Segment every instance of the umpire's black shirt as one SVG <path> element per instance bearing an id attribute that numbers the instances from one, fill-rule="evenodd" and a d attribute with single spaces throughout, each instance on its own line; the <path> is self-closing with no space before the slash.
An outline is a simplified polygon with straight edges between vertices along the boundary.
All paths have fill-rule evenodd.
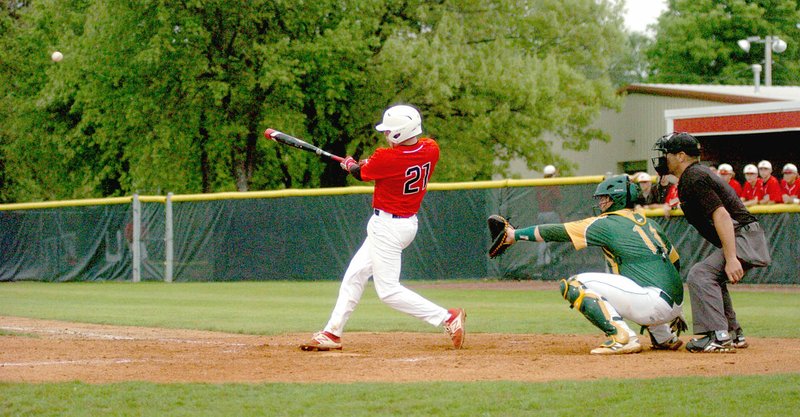
<path id="1" fill-rule="evenodd" d="M 722 246 L 712 220 L 712 214 L 719 206 L 724 206 L 732 218 L 735 230 L 758 220 L 748 211 L 733 189 L 717 175 L 711 172 L 708 168 L 696 162 L 686 168 L 679 180 L 678 191 L 681 208 L 688 222 L 697 229 L 700 234 L 708 241 L 717 247 Z"/>

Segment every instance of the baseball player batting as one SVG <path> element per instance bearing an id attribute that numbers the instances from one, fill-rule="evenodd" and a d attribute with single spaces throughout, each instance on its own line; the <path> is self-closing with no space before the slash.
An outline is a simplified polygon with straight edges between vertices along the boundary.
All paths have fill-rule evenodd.
<path id="1" fill-rule="evenodd" d="M 569 242 L 578 250 L 591 246 L 598 246 L 602 248 L 610 273 L 591 272 L 578 274 L 560 281 L 560 290 L 563 297 L 592 323 L 610 338 L 589 353 L 602 355 L 636 353 L 643 350 L 636 334 L 624 320 L 628 319 L 646 328 L 650 336 L 653 350 L 676 350 L 683 344 L 678 335 L 687 328 L 682 313 L 683 285 L 677 268 L 679 258 L 677 252 L 659 226 L 631 209 L 638 196 L 638 186 L 630 181 L 627 175 L 609 177 L 599 184 L 594 195 L 602 214 L 582 220 L 560 224 L 542 224 L 517 230 L 501 217 L 494 214 L 489 220 L 490 232 L 497 235 L 489 255 L 498 256 L 510 245 L 520 240 L 544 242 L 548 241 Z"/>
<path id="2" fill-rule="evenodd" d="M 342 350 L 341 338 L 347 321 L 359 302 L 369 278 L 372 277 L 377 294 L 381 301 L 397 310 L 418 318 L 434 326 L 442 326 L 456 349 L 460 349 L 464 343 L 466 313 L 460 308 L 448 310 L 435 304 L 400 284 L 401 260 L 402 251 L 414 240 L 418 226 L 417 214 L 427 190 L 427 185 L 439 158 L 439 146 L 432 138 L 420 137 L 422 133 L 421 116 L 416 108 L 406 105 L 397 105 L 385 110 L 382 122 L 375 127 L 383 133 L 390 147 L 379 149 L 369 158 L 358 162 L 350 155 L 339 165 L 358 180 L 375 182 L 371 216 L 367 228 L 367 237 L 352 259 L 344 275 L 336 304 L 328 322 L 322 331 L 315 333 L 309 341 L 300 345 L 301 349 L 307 351 Z"/>

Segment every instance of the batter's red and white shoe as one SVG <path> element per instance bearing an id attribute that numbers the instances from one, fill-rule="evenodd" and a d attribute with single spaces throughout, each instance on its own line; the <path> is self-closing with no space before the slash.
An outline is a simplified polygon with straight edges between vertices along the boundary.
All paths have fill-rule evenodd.
<path id="1" fill-rule="evenodd" d="M 457 349 L 461 349 L 465 338 L 465 324 L 466 314 L 464 310 L 459 308 L 460 309 L 452 309 L 448 310 L 451 316 L 444 324 L 444 329 L 446 334 L 452 338 L 453 346 Z"/>
<path id="2" fill-rule="evenodd" d="M 340 350 L 342 349 L 341 338 L 332 334 L 332 333 L 325 331 L 321 331 L 313 334 L 311 341 L 300 345 L 301 350 L 306 351 L 321 351 Z"/>

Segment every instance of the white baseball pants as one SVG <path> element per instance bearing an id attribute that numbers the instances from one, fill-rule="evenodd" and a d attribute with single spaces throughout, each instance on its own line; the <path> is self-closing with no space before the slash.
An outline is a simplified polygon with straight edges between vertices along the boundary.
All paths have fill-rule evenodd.
<path id="1" fill-rule="evenodd" d="M 647 327 L 657 342 L 662 343 L 670 339 L 672 334 L 669 324 L 673 319 L 682 315 L 682 305 L 671 305 L 660 297 L 661 289 L 654 287 L 642 287 L 629 278 L 619 275 L 607 273 L 582 273 L 575 276 L 587 289 L 605 298 L 619 317 Z M 636 337 L 636 333 L 629 329 L 632 336 Z M 614 311 L 609 311 L 611 315 L 615 315 Z"/>
<path id="2" fill-rule="evenodd" d="M 337 336 L 341 336 L 347 321 L 359 302 L 369 278 L 372 277 L 378 297 L 384 303 L 397 310 L 425 321 L 434 326 L 440 326 L 449 315 L 446 310 L 400 284 L 401 260 L 402 251 L 414 240 L 418 225 L 417 215 L 407 218 L 393 218 L 391 214 L 381 212 L 370 217 L 367 228 L 367 238 L 352 259 L 343 277 L 337 301 L 325 330 Z"/>

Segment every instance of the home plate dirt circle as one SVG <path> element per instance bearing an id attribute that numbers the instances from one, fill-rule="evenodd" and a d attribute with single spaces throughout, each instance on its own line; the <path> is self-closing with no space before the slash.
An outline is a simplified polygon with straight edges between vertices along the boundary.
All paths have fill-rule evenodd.
<path id="1" fill-rule="evenodd" d="M 190 330 L 99 325 L 13 317 L 0 317 L 0 331 L 9 335 L 0 336 L 0 382 L 43 382 L 76 381 L 99 383 L 128 381 L 221 383 L 226 382 L 341 382 L 491 381 L 496 380 L 521 381 L 583 380 L 607 378 L 649 378 L 696 375 L 744 375 L 800 372 L 796 339 L 762 338 L 747 337 L 751 347 L 732 354 L 692 354 L 682 349 L 674 352 L 650 351 L 644 337 L 645 351 L 639 354 L 612 356 L 589 356 L 588 351 L 602 341 L 601 335 L 482 334 L 468 333 L 464 349 L 454 351 L 443 333 L 346 333 L 342 352 L 303 352 L 298 347 L 310 334 L 292 334 L 276 336 L 257 336 Z M 579 358 L 581 366 L 565 366 Z"/>

